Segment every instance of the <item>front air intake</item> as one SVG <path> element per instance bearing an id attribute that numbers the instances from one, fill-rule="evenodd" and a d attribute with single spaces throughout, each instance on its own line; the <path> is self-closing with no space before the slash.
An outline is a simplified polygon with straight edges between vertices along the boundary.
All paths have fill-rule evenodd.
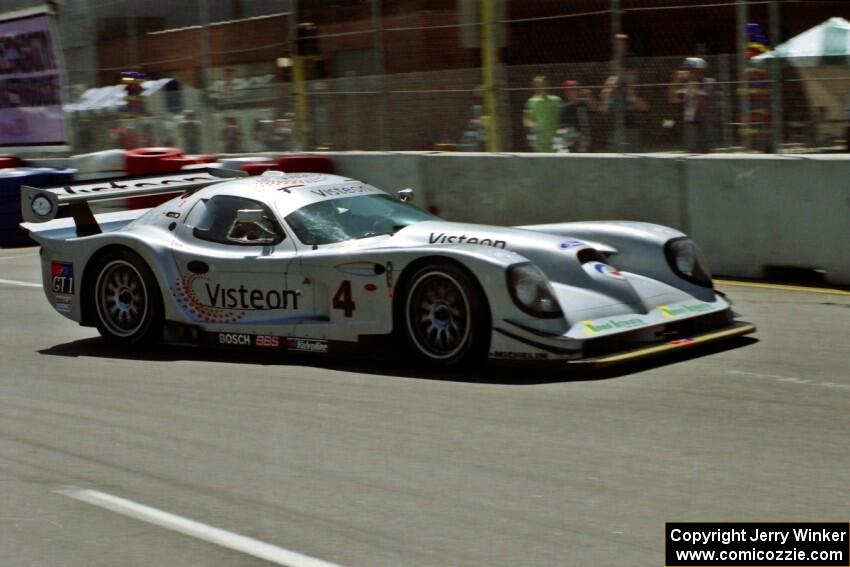
<path id="1" fill-rule="evenodd" d="M 597 250 L 590 248 L 584 248 L 577 253 L 577 257 L 580 263 L 583 264 L 590 262 L 594 262 L 607 263 L 607 260 L 605 256 Z"/>

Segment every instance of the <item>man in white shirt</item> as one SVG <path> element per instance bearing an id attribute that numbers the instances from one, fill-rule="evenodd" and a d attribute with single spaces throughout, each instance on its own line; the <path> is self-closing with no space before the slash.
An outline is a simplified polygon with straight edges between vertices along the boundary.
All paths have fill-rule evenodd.
<path id="1" fill-rule="evenodd" d="M 685 149 L 690 153 L 710 153 L 712 146 L 712 119 L 714 112 L 714 94 L 716 83 L 715 79 L 704 77 L 707 66 L 705 60 L 695 57 L 688 57 L 682 67 L 675 72 L 669 90 L 669 98 L 672 103 L 682 105 L 683 115 L 683 132 Z"/>

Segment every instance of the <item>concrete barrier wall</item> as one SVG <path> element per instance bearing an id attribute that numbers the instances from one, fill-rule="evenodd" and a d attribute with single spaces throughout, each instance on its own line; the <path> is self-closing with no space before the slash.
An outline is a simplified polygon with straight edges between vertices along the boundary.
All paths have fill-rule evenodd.
<path id="1" fill-rule="evenodd" d="M 702 246 L 716 274 L 743 277 L 763 277 L 767 266 L 823 269 L 829 283 L 850 285 L 850 156 L 817 156 L 711 155 L 705 156 L 584 154 L 574 155 L 349 152 L 333 154 L 340 173 L 366 181 L 391 192 L 408 186 L 417 190 L 417 204 L 435 208 L 448 220 L 510 225 L 582 220 L 638 220 L 668 225 L 690 234 Z"/>
<path id="2" fill-rule="evenodd" d="M 825 269 L 828 282 L 850 285 L 850 157 L 819 156 L 807 158 L 707 156 L 686 160 L 686 205 L 689 232 L 708 253 L 717 273 L 754 277 L 763 275 L 765 265 Z"/>

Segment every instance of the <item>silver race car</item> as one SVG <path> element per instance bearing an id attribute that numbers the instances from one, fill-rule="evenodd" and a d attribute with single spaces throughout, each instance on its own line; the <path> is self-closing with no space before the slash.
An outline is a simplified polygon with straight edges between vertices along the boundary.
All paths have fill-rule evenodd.
<path id="1" fill-rule="evenodd" d="M 330 174 L 269 172 L 254 178 L 221 168 L 173 174 L 78 183 L 54 189 L 22 189 L 23 228 L 40 244 L 44 287 L 48 301 L 62 315 L 98 330 L 108 342 L 128 346 L 160 341 L 330 354 L 364 351 L 372 354 L 389 352 L 395 339 L 422 360 L 442 366 L 493 359 L 609 364 L 753 332 L 756 327 L 736 320 L 729 301 L 716 290 L 698 245 L 674 229 L 640 222 L 581 222 L 509 228 L 447 222 L 410 204 L 412 190 L 401 191 L 396 198 L 366 183 Z M 177 196 L 153 208 L 93 214 L 90 203 L 173 193 Z"/>

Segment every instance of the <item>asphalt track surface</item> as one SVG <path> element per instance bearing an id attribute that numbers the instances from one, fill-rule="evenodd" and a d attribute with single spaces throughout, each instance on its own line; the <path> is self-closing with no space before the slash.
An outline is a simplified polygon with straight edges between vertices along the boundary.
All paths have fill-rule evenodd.
<path id="1" fill-rule="evenodd" d="M 0 250 L 0 564 L 19 566 L 189 566 L 310 565 L 309 557 L 344 566 L 423 565 L 663 565 L 663 530 L 665 521 L 848 521 L 850 475 L 850 295 L 720 285 L 746 319 L 760 326 L 756 337 L 660 360 L 594 373 L 490 369 L 468 374 L 438 374 L 397 363 L 257 356 L 166 346 L 148 352 L 122 353 L 103 346 L 94 330 L 80 327 L 53 312 L 40 289 L 8 282 L 40 282 L 36 249 Z M 194 531 L 163 519 L 164 512 L 205 525 Z M 252 553 L 263 546 L 283 552 L 267 561 Z"/>

